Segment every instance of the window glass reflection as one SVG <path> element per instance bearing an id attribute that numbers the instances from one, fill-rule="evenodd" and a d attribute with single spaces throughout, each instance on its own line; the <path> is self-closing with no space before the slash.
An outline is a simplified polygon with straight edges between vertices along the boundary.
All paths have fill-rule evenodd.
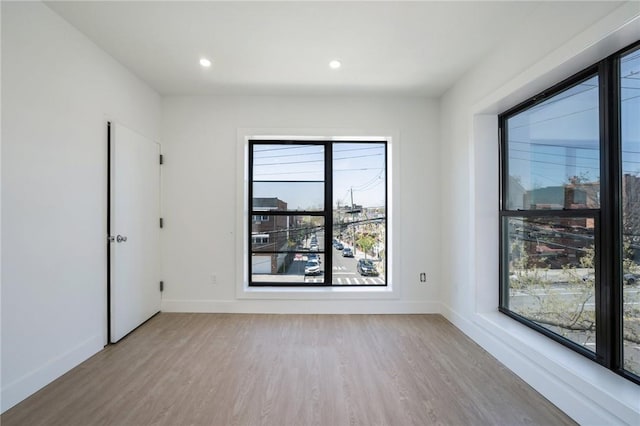
<path id="1" fill-rule="evenodd" d="M 622 185 L 622 248 L 623 262 L 622 266 L 623 328 L 623 364 L 625 369 L 640 376 L 640 292 L 639 288 L 640 278 L 640 118 L 640 51 L 636 50 L 621 58 L 620 71 L 621 117 Z"/>
<path id="2" fill-rule="evenodd" d="M 504 219 L 504 247 L 508 264 L 507 274 L 508 290 L 508 309 L 582 346 L 591 351 L 595 351 L 596 332 L 595 303 L 594 229 L 594 218 L 522 218 L 510 217 Z"/>
<path id="3" fill-rule="evenodd" d="M 600 204 L 599 139 L 598 80 L 595 76 L 509 118 L 507 125 L 508 162 L 507 203 L 508 209 L 538 210 L 543 209 L 571 209 L 598 208 Z"/>

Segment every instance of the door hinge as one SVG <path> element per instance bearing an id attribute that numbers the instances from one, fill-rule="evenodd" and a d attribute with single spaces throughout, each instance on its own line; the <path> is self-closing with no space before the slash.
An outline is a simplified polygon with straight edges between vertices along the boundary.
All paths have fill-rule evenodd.
<path id="1" fill-rule="evenodd" d="M 159 218 L 159 224 L 160 228 L 163 228 L 163 223 L 164 225 L 163 218 Z"/>
<path id="2" fill-rule="evenodd" d="M 159 163 L 161 166 L 164 162 L 164 158 L 162 154 L 160 154 L 159 157 Z"/>
<path id="3" fill-rule="evenodd" d="M 159 283 L 160 292 L 163 292 L 164 290 L 164 283 L 165 282 L 161 281 Z"/>

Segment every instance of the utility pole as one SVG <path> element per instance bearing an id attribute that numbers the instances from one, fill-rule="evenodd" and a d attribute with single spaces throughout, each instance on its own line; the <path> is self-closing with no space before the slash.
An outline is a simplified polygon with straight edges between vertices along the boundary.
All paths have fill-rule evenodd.
<path id="1" fill-rule="evenodd" d="M 356 234 L 355 234 L 354 213 L 353 190 L 352 186 L 350 189 L 351 203 L 351 215 L 352 219 L 351 221 L 352 233 L 352 237 L 353 245 L 352 243 L 353 253 L 355 257 L 356 251 L 356 243 L 355 238 Z"/>
<path id="2" fill-rule="evenodd" d="M 338 218 L 337 222 L 339 227 L 339 231 L 337 237 L 342 238 L 342 225 L 340 211 L 340 200 L 337 200 L 337 210 Z M 335 228 L 335 223 L 334 225 L 334 230 Z"/>

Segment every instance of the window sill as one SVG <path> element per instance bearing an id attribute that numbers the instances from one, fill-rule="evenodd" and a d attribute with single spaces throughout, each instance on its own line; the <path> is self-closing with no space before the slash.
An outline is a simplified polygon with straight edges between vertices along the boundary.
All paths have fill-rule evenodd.
<path id="1" fill-rule="evenodd" d="M 634 418 L 639 414 L 640 387 L 609 370 L 537 332 L 498 312 L 478 314 L 477 324 L 500 341 L 506 344 L 516 353 L 538 367 L 535 371 L 519 369 L 518 375 L 525 377 L 529 374 L 546 377 L 539 391 L 544 394 L 548 391 L 558 391 L 546 389 L 554 383 L 574 390 L 581 395 L 580 398 L 592 401 L 624 421 Z M 501 360 L 507 365 L 515 359 L 511 357 Z"/>

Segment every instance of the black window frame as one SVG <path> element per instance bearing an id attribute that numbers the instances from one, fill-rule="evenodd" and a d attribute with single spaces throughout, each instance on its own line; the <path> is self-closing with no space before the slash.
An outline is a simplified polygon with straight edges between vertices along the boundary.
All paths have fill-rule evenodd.
<path id="1" fill-rule="evenodd" d="M 622 222 L 621 191 L 622 169 L 620 128 L 621 118 L 620 110 L 621 96 L 619 83 L 620 59 L 631 52 L 640 52 L 640 41 L 636 41 L 611 55 L 498 115 L 499 147 L 499 311 L 607 368 L 635 383 L 640 385 L 640 376 L 624 369 L 623 349 L 622 288 Z M 509 159 L 507 125 L 508 119 L 535 106 L 594 75 L 598 75 L 599 91 L 600 205 L 598 209 L 529 210 L 508 208 Z M 509 282 L 508 249 L 505 245 L 506 225 L 510 217 L 530 218 L 535 217 L 573 217 L 577 216 L 594 218 L 595 255 L 594 264 L 596 269 L 595 284 L 596 352 L 591 352 L 580 345 L 559 335 L 508 308 Z"/>
<path id="2" fill-rule="evenodd" d="M 389 286 L 388 258 L 385 254 L 384 261 L 385 279 L 383 284 L 333 284 L 332 238 L 334 225 L 333 214 L 333 146 L 343 144 L 363 144 L 372 143 L 384 145 L 384 162 L 385 214 L 383 220 L 385 230 L 384 253 L 388 253 L 388 231 L 388 172 L 388 139 L 374 139 L 346 138 L 337 140 L 289 139 L 258 139 L 248 138 L 248 186 L 247 190 L 248 210 L 248 246 L 247 253 L 248 287 L 315 287 L 319 288 L 330 287 L 359 287 L 385 287 Z M 283 216 L 307 216 L 324 217 L 324 246 L 319 248 L 317 254 L 324 254 L 324 281 L 320 283 L 315 282 L 253 281 L 252 266 L 252 255 L 257 252 L 252 251 L 252 225 L 254 216 L 260 215 Z M 268 211 L 253 209 L 253 199 L 254 167 L 253 148 L 257 145 L 312 145 L 324 147 L 324 210 L 304 210 Z M 281 251 L 258 251 L 263 254 L 298 253 L 294 251 Z"/>

